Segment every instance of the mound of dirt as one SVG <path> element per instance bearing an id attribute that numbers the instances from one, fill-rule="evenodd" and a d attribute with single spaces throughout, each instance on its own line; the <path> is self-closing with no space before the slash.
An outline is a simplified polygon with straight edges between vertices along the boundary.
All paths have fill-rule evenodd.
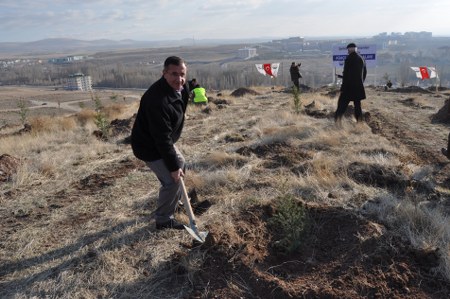
<path id="1" fill-rule="evenodd" d="M 450 123 L 450 99 L 447 99 L 445 102 L 444 106 L 432 117 L 432 122 L 435 123 Z"/>
<path id="2" fill-rule="evenodd" d="M 32 127 L 31 125 L 26 123 L 22 126 L 18 127 L 19 126 L 10 125 L 5 126 L 5 128 L 8 128 L 12 129 L 16 128 L 16 130 L 14 130 L 9 133 L 4 134 L 0 134 L 0 138 L 4 137 L 21 135 L 29 133 L 32 131 Z M 3 129 L 2 127 L 0 130 Z"/>
<path id="3" fill-rule="evenodd" d="M 126 119 L 116 119 L 112 121 L 111 121 L 110 125 L 111 129 L 111 133 L 114 137 L 115 136 L 122 134 L 130 134 L 131 132 L 132 126 L 134 122 L 136 116 L 135 114 L 132 118 Z"/>
<path id="4" fill-rule="evenodd" d="M 431 93 L 429 90 L 421 88 L 422 87 L 414 86 L 406 86 L 408 87 L 404 87 L 387 90 L 392 92 L 407 93 L 424 93 L 426 94 Z"/>
<path id="5" fill-rule="evenodd" d="M 264 166 L 267 168 L 272 169 L 283 166 L 289 167 L 294 166 L 298 163 L 311 158 L 312 154 L 305 150 L 290 146 L 290 145 L 284 142 L 273 142 L 275 143 L 259 145 L 255 147 L 251 147 L 245 146 L 240 148 L 236 150 L 237 153 L 244 156 L 249 156 L 254 153 L 257 157 L 265 159 Z"/>
<path id="6" fill-rule="evenodd" d="M 447 91 L 448 89 L 447 87 L 439 86 L 437 89 L 439 91 Z M 436 88 L 435 86 L 431 86 L 427 88 L 428 90 L 433 92 L 436 91 Z"/>
<path id="7" fill-rule="evenodd" d="M 127 136 L 118 143 L 131 144 L 131 130 L 136 118 L 136 113 L 131 118 L 125 119 L 115 119 L 110 122 L 108 132 L 108 136 L 105 136 L 101 130 L 95 130 L 92 135 L 96 136 L 99 140 L 105 141 L 112 137 L 117 137 L 121 135 L 125 135 Z"/>
<path id="8" fill-rule="evenodd" d="M 390 235 L 383 226 L 360 217 L 345 209 L 310 205 L 305 206 L 308 217 L 308 225 L 303 237 L 303 242 L 299 249 L 290 253 L 281 253 L 275 245 L 280 237 L 277 228 L 269 224 L 269 220 L 276 212 L 276 208 L 270 205 L 251 208 L 233 218 L 239 230 L 231 230 L 221 233 L 222 229 L 213 227 L 208 228 L 214 237 L 214 242 L 208 245 L 208 252 L 203 270 L 193 277 L 192 282 L 198 289 L 209 288 L 210 298 L 446 298 L 449 294 L 450 290 L 446 282 L 433 277 L 433 267 L 437 266 L 440 253 L 436 250 L 416 250 L 404 239 Z M 201 298 L 201 292 L 194 289 L 189 298 Z M 245 285 L 245 288 L 232 288 L 233 284 Z"/>
<path id="9" fill-rule="evenodd" d="M 211 97 L 208 98 L 209 102 L 210 102 L 216 105 L 216 106 L 225 105 L 230 105 L 230 102 L 228 100 L 224 99 L 219 99 Z"/>
<path id="10" fill-rule="evenodd" d="M 243 96 L 248 94 L 251 95 L 259 95 L 259 93 L 251 89 L 247 88 L 244 88 L 242 87 L 237 89 L 231 93 L 231 96 L 238 97 L 243 97 Z"/>
<path id="11" fill-rule="evenodd" d="M 332 118 L 334 114 L 334 113 L 329 111 L 325 109 L 318 109 L 315 103 L 315 101 L 313 101 L 313 102 L 309 104 L 304 106 L 304 110 L 306 114 L 312 117 L 319 118 Z"/>
<path id="12" fill-rule="evenodd" d="M 336 90 L 332 90 L 325 92 L 327 93 L 323 93 L 324 96 L 329 96 L 327 97 L 333 98 L 337 96 L 340 92 L 339 89 L 334 89 Z"/>
<path id="13" fill-rule="evenodd" d="M 400 170 L 396 169 L 392 169 L 385 167 L 381 165 L 373 164 L 367 164 L 359 162 L 352 162 L 348 167 L 348 173 L 350 178 L 359 183 L 367 185 L 391 189 L 398 189 L 400 190 L 404 188 L 408 185 L 408 179 Z"/>
<path id="14" fill-rule="evenodd" d="M 17 171 L 20 161 L 19 159 L 14 157 L 7 154 L 4 154 L 0 156 L 0 182 L 4 182 L 10 180 L 11 178 Z"/>
<path id="15" fill-rule="evenodd" d="M 299 88 L 300 92 L 307 92 L 312 91 L 312 88 L 304 84 L 299 84 Z M 291 93 L 293 92 L 292 88 L 294 87 L 288 87 L 283 90 L 284 93 Z"/>

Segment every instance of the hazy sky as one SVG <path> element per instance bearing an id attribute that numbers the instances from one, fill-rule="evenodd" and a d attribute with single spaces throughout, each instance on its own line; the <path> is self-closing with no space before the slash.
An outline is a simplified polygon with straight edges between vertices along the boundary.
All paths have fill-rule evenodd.
<path id="1" fill-rule="evenodd" d="M 225 0 L 87 0 L 0 0 L 0 42 L 31 41 L 47 38 L 63 37 L 90 40 L 106 38 L 115 40 L 130 39 L 147 41 L 189 38 L 201 39 L 216 38 L 230 38 L 291 37 L 295 36 L 314 37 L 345 36 L 349 37 L 372 36 L 382 32 L 431 31 L 434 36 L 450 36 L 450 1 L 446 0 L 427 1 L 423 0 L 242 0 L 229 1 Z"/>

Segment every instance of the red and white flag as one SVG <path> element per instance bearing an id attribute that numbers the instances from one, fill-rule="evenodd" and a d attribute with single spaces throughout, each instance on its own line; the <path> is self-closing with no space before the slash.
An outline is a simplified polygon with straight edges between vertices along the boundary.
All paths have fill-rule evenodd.
<path id="1" fill-rule="evenodd" d="M 438 78 L 438 77 L 437 73 L 434 67 L 411 67 L 412 70 L 415 71 L 416 75 L 416 77 L 423 80 L 428 79 L 434 78 Z"/>
<path id="2" fill-rule="evenodd" d="M 259 73 L 263 74 L 265 76 L 276 77 L 278 72 L 279 67 L 279 63 L 267 63 L 263 64 L 255 64 L 256 67 Z"/>

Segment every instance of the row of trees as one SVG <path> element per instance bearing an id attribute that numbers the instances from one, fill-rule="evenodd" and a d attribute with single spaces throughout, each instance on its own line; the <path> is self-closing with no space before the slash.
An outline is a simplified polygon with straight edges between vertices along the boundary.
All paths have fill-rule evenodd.
<path id="1" fill-rule="evenodd" d="M 162 63 L 152 64 L 143 64 L 136 61 L 118 62 L 119 59 L 112 60 L 100 59 L 92 59 L 71 64 L 59 65 L 47 63 L 6 68 L 0 71 L 0 84 L 7 85 L 16 85 L 20 84 L 31 85 L 64 86 L 69 75 L 75 73 L 80 72 L 91 76 L 94 87 L 117 88 L 146 88 L 161 77 Z M 246 61 L 238 60 L 226 62 L 217 62 L 189 64 L 189 78 L 197 78 L 200 83 L 208 89 L 220 90 L 227 89 L 233 89 L 246 86 L 271 86 L 275 85 L 287 87 L 291 85 L 289 73 L 291 58 L 285 59 L 272 58 L 274 62 L 281 62 L 280 68 L 277 78 L 266 77 L 257 72 L 255 64 L 262 61 Z M 368 71 L 379 79 L 367 84 L 384 84 L 383 80 L 387 77 L 399 86 L 412 85 L 417 82 L 414 73 L 410 70 L 409 66 L 419 66 L 419 62 L 412 55 L 405 55 L 403 59 L 394 64 L 388 64 L 383 60 L 392 60 L 392 55 L 380 54 L 378 60 L 378 67 Z M 330 56 L 321 58 L 301 58 L 302 64 L 303 84 L 313 87 L 319 87 L 333 82 L 333 77 Z M 438 67 L 441 85 L 445 86 L 449 83 L 450 75 L 445 67 Z M 423 65 L 432 66 L 430 61 L 423 59 Z M 400 59 L 396 54 L 395 59 Z"/>
<path id="2" fill-rule="evenodd" d="M 102 66 L 95 63 L 87 62 L 81 62 L 70 65 L 41 65 L 23 66 L 15 68 L 5 69 L 0 72 L 0 82 L 4 85 L 31 85 L 64 86 L 69 75 L 75 73 L 80 72 L 91 76 L 94 86 L 110 88 L 146 88 L 161 77 L 162 65 L 157 68 L 149 68 L 145 66 L 126 66 L 119 64 Z M 244 86 L 267 85 L 290 85 L 288 76 L 276 78 L 265 77 L 258 73 L 253 63 L 247 63 L 247 66 L 235 65 L 230 65 L 226 68 L 216 64 L 201 66 L 190 65 L 188 74 L 190 78 L 198 78 L 200 83 L 207 88 L 216 90 L 225 89 L 231 89 Z"/>

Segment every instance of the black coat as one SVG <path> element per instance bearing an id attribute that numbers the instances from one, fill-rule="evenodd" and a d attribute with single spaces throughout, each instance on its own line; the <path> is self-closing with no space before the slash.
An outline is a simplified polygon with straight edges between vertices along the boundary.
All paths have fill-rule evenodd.
<path id="1" fill-rule="evenodd" d="M 357 52 L 351 52 L 347 57 L 344 63 L 343 78 L 341 88 L 341 95 L 344 99 L 349 100 L 361 100 L 366 98 L 364 83 L 367 73 L 366 65 L 364 60 Z"/>
<path id="2" fill-rule="evenodd" d="M 299 79 L 303 77 L 301 76 L 300 72 L 299 67 L 298 65 L 291 65 L 290 68 L 289 72 L 290 70 L 291 81 L 294 81 Z"/>
<path id="3" fill-rule="evenodd" d="M 141 99 L 140 104 L 132 130 L 131 139 L 131 143 L 134 155 L 139 159 L 145 161 L 153 161 L 162 159 L 170 171 L 175 171 L 180 168 L 175 150 L 174 145 L 180 137 L 184 125 L 185 113 L 189 97 L 189 91 L 186 85 L 180 95 L 168 84 L 164 77 L 160 77 L 144 94 Z"/>

